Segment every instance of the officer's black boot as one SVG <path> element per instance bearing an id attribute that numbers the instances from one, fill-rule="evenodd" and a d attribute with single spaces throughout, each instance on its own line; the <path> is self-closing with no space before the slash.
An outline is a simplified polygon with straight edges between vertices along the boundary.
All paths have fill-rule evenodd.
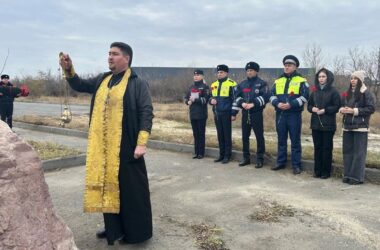
<path id="1" fill-rule="evenodd" d="M 263 160 L 257 160 L 255 167 L 256 168 L 262 168 L 263 166 Z"/>
<path id="2" fill-rule="evenodd" d="M 250 159 L 248 158 L 243 158 L 243 159 L 239 164 L 240 167 L 242 167 L 250 164 Z"/>
<path id="3" fill-rule="evenodd" d="M 215 159 L 214 162 L 219 162 L 223 161 L 224 157 L 223 156 L 219 156 L 219 158 Z"/>

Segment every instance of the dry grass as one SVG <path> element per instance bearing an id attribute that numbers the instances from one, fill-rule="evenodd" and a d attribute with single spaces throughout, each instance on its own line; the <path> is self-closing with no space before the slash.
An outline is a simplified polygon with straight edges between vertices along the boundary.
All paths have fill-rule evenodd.
<path id="1" fill-rule="evenodd" d="M 59 125 L 61 121 L 59 117 L 44 116 L 28 115 L 23 115 L 25 116 L 15 117 L 13 120 L 17 122 L 22 122 L 34 124 L 39 125 L 56 127 L 60 127 L 60 125 Z M 73 118 L 71 122 L 67 124 L 65 124 L 65 128 L 81 130 L 82 131 L 88 131 L 89 118 L 86 114 L 82 116 L 73 116 Z"/>
<path id="2" fill-rule="evenodd" d="M 293 207 L 289 206 L 282 205 L 278 203 L 275 201 L 269 201 L 261 200 L 257 206 L 255 206 L 255 211 L 248 217 L 252 220 L 255 220 L 261 222 L 280 222 L 280 217 L 294 217 L 296 212 L 296 211 Z"/>
<path id="3" fill-rule="evenodd" d="M 220 238 L 220 234 L 222 231 L 222 229 L 218 228 L 214 225 L 215 226 L 211 226 L 206 224 L 197 224 L 191 226 L 192 231 L 196 238 L 196 244 L 199 249 L 208 250 L 227 250 L 229 249 L 225 247 L 225 242 Z"/>
<path id="4" fill-rule="evenodd" d="M 41 160 L 46 160 L 50 159 L 66 157 L 70 156 L 74 156 L 82 154 L 83 152 L 78 150 L 61 145 L 53 143 L 47 142 L 39 142 L 31 140 L 27 142 L 35 149 L 39 156 Z"/>
<path id="5" fill-rule="evenodd" d="M 35 102 L 48 103 L 52 103 L 59 104 L 64 102 L 64 101 L 63 97 L 47 96 L 42 96 L 36 97 L 30 96 L 26 98 L 18 98 L 17 101 L 22 102 Z M 76 104 L 84 105 L 88 105 L 89 104 L 91 99 L 91 95 L 80 95 L 76 97 L 70 97 L 68 98 L 68 102 L 73 105 Z"/>

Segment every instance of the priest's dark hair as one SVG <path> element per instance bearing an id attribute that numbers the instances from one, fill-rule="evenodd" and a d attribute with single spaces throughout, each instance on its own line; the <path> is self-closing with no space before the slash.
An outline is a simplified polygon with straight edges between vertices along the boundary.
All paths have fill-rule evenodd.
<path id="1" fill-rule="evenodd" d="M 110 46 L 110 48 L 115 47 L 119 48 L 123 53 L 129 55 L 130 58 L 129 63 L 129 67 L 130 67 L 132 63 L 133 53 L 131 46 L 128 45 L 128 44 L 121 42 L 113 42 Z"/>

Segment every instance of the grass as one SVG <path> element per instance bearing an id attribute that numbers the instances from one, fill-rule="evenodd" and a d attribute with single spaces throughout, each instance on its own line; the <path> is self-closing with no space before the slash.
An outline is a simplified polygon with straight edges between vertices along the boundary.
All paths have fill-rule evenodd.
<path id="1" fill-rule="evenodd" d="M 18 117 L 13 118 L 14 121 L 46 126 L 48 126 L 59 127 L 60 125 L 61 120 L 59 116 L 59 114 L 58 113 L 56 117 L 48 116 L 25 115 Z M 88 131 L 89 117 L 85 115 L 83 116 L 73 116 L 71 123 L 65 124 L 65 128 L 81 130 L 82 131 Z"/>
<path id="2" fill-rule="evenodd" d="M 191 228 L 196 239 L 196 244 L 199 249 L 208 250 L 227 250 L 229 249 L 225 247 L 225 242 L 220 238 L 220 234 L 222 231 L 222 229 L 202 223 L 203 224 L 196 224 L 191 226 Z"/>
<path id="3" fill-rule="evenodd" d="M 73 156 L 79 155 L 83 153 L 81 151 L 57 144 L 48 142 L 43 142 L 33 141 L 31 140 L 27 142 L 35 149 L 39 156 L 41 160 L 45 160 L 64 157 Z"/>
<path id="4" fill-rule="evenodd" d="M 269 222 L 267 223 L 273 222 L 275 223 L 280 222 L 280 217 L 294 217 L 296 212 L 296 211 L 293 207 L 280 204 L 275 201 L 260 201 L 254 212 L 248 217 L 252 220 L 253 220 L 261 222 Z"/>
<path id="5" fill-rule="evenodd" d="M 168 215 L 159 215 L 160 218 L 172 224 L 174 224 L 187 230 L 191 230 L 191 234 L 195 239 L 195 243 L 198 249 L 207 250 L 229 250 L 226 248 L 224 240 L 220 237 L 223 230 L 215 225 L 211 226 L 205 223 L 201 223 L 193 224 L 185 221 L 181 221 Z"/>

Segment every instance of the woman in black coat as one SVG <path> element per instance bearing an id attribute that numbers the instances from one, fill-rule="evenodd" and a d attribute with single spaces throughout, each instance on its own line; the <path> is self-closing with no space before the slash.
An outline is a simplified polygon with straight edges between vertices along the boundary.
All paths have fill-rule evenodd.
<path id="1" fill-rule="evenodd" d="M 369 125 L 370 116 L 374 113 L 375 110 L 374 99 L 372 95 L 368 90 L 364 83 L 365 73 L 364 71 L 356 71 L 352 73 L 349 86 L 348 91 L 342 94 L 342 100 L 343 104 L 339 111 L 339 112 L 343 114 L 343 150 L 344 172 L 343 182 L 353 185 L 364 183 L 365 171 L 365 164 L 367 152 Z"/>
<path id="2" fill-rule="evenodd" d="M 340 98 L 339 93 L 332 85 L 334 80 L 334 76 L 332 72 L 322 67 L 317 73 L 315 79 L 315 85 L 311 88 L 312 92 L 308 101 L 308 111 L 312 113 L 310 127 L 312 130 L 312 134 L 314 146 L 314 177 L 324 179 L 329 178 L 332 170 L 332 161 L 333 139 L 336 129 L 336 114 L 339 110 L 340 106 Z"/>
<path id="3" fill-rule="evenodd" d="M 184 100 L 186 105 L 188 105 L 190 110 L 189 114 L 193 131 L 194 141 L 194 152 L 193 159 L 203 159 L 205 152 L 205 140 L 206 122 L 208 117 L 208 113 L 207 104 L 210 97 L 210 89 L 208 85 L 204 83 L 203 72 L 202 70 L 196 69 L 193 76 L 194 82 L 189 89 L 186 94 Z"/>

